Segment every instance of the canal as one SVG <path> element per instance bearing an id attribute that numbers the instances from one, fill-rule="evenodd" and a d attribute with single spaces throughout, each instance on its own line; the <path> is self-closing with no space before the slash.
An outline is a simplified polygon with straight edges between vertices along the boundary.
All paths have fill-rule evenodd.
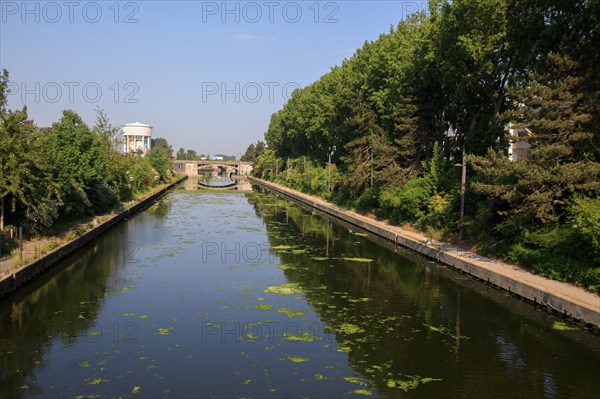
<path id="1" fill-rule="evenodd" d="M 383 397 L 590 398 L 600 393 L 600 337 L 473 279 L 306 209 L 266 192 L 239 193 L 178 190 L 147 210 L 122 223 L 42 277 L 0 303 L 0 398 L 61 397 L 293 397 L 326 398 Z"/>

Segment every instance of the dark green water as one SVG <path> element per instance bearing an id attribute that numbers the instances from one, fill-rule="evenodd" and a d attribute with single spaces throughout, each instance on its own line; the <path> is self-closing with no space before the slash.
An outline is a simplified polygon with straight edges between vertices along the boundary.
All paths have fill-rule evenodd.
<path id="1" fill-rule="evenodd" d="M 155 397 L 376 397 L 597 398 L 600 391 L 600 338 L 583 329 L 562 330 L 557 327 L 576 328 L 550 314 L 414 254 L 391 247 L 267 193 L 242 194 L 180 191 L 112 230 L 49 273 L 0 304 L 0 398 L 39 397 Z"/>

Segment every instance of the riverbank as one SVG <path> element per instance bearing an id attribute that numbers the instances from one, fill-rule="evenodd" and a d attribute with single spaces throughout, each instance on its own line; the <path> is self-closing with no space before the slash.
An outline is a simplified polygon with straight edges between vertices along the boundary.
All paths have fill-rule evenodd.
<path id="1" fill-rule="evenodd" d="M 0 298 L 14 291 L 43 272 L 54 266 L 57 262 L 66 257 L 116 224 L 145 208 L 164 195 L 180 183 L 187 179 L 187 176 L 182 176 L 171 183 L 167 183 L 153 192 L 149 192 L 147 196 L 135 203 L 131 203 L 125 204 L 125 209 L 103 221 L 98 222 L 94 227 L 86 231 L 40 257 L 21 264 L 17 255 L 0 263 L 1 269 L 9 272 L 0 276 Z"/>
<path id="2" fill-rule="evenodd" d="M 534 303 L 547 307 L 564 315 L 585 323 L 600 327 L 600 297 L 574 285 L 545 278 L 513 265 L 483 257 L 450 244 L 431 239 L 421 234 L 382 222 L 330 203 L 319 198 L 261 179 L 251 177 L 250 181 L 281 195 L 324 212 L 398 244 L 416 251 L 422 254 L 502 289 L 515 294 Z"/>

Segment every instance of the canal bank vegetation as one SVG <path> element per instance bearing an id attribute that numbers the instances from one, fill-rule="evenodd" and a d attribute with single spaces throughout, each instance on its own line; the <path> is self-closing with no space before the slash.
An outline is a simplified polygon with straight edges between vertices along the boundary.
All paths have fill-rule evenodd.
<path id="1" fill-rule="evenodd" d="M 146 157 L 126 155 L 122 153 L 122 142 L 119 128 L 112 125 L 104 112 L 98 109 L 95 124 L 89 127 L 75 111 L 65 110 L 60 119 L 49 127 L 39 127 L 28 117 L 26 105 L 20 110 L 11 110 L 7 108 L 8 73 L 5 69 L 0 77 L 0 213 L 4 230 L 15 230 L 21 225 L 28 236 L 55 236 L 68 230 L 70 234 L 95 220 L 127 206 L 130 202 L 148 194 L 153 188 L 174 178 L 172 162 L 172 150 L 165 139 L 153 139 L 153 147 Z M 12 238 L 3 233 L 2 255 L 15 248 L 14 232 Z"/>
<path id="2" fill-rule="evenodd" d="M 403 225 L 410 225 L 435 237 L 464 243 L 480 253 L 523 265 L 545 276 L 575 283 L 600 293 L 600 108 L 599 39 L 600 11 L 599 1 L 494 0 L 470 1 L 431 1 L 428 12 L 413 14 L 373 42 L 366 42 L 354 55 L 310 85 L 294 92 L 282 109 L 273 114 L 265 136 L 267 147 L 256 160 L 255 175 Z M 461 197 L 461 164 L 467 164 L 464 218 L 460 219 Z M 511 160 L 508 150 L 526 142 L 528 150 Z"/>

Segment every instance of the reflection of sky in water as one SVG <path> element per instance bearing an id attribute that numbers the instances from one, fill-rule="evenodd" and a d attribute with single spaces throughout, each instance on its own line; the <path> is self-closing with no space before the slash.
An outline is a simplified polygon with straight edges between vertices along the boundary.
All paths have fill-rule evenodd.
<path id="1" fill-rule="evenodd" d="M 557 397 L 557 389 L 553 375 L 546 372 L 545 371 L 543 380 L 544 382 L 544 392 L 548 398 L 553 398 Z"/>
<path id="2" fill-rule="evenodd" d="M 513 343 L 508 341 L 505 337 L 498 335 L 496 338 L 496 342 L 499 348 L 499 352 L 500 358 L 509 368 L 514 368 L 521 369 L 525 367 L 525 363 L 522 358 L 519 352 L 519 348 Z"/>

